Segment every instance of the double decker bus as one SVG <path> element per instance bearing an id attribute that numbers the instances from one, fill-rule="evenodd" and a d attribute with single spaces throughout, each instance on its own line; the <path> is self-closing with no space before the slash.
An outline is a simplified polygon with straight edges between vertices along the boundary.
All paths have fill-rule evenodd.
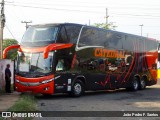
<path id="1" fill-rule="evenodd" d="M 160 79 L 160 41 L 158 44 L 158 50 L 157 48 L 158 52 L 158 56 L 157 67 L 157 78 Z"/>
<path id="2" fill-rule="evenodd" d="M 125 33 L 109 30 L 84 25 L 69 23 L 65 23 L 61 24 L 52 24 L 34 25 L 29 27 L 25 33 L 21 41 L 20 45 L 14 45 L 10 46 L 4 50 L 3 58 L 6 58 L 7 52 L 11 49 L 18 48 L 18 53 L 16 65 L 15 86 L 16 90 L 20 92 L 32 91 L 34 93 L 40 93 L 45 95 L 49 94 L 50 95 L 56 93 L 68 93 L 74 96 L 81 96 L 85 91 L 94 90 L 101 90 L 125 88 L 135 91 L 145 89 L 147 85 L 148 87 L 157 83 L 157 60 L 158 56 L 157 47 L 157 41 L 152 39 Z"/>

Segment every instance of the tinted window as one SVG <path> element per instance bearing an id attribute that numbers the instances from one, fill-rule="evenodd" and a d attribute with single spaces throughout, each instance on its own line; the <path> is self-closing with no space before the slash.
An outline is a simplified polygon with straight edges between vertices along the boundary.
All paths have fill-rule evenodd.
<path id="1" fill-rule="evenodd" d="M 81 34 L 78 46 L 80 47 L 85 46 L 93 46 L 97 45 L 98 41 L 98 34 L 97 30 L 84 27 Z"/>
<path id="2" fill-rule="evenodd" d="M 51 26 L 49 27 L 29 27 L 25 33 L 22 39 L 22 42 L 36 42 L 51 41 L 55 41 L 57 36 L 58 28 L 59 27 Z"/>
<path id="3" fill-rule="evenodd" d="M 158 44 L 158 50 L 160 50 L 160 43 L 156 43 Z"/>
<path id="4" fill-rule="evenodd" d="M 134 50 L 134 47 L 133 47 L 136 41 L 136 37 L 133 37 L 128 35 L 124 35 L 124 39 L 122 39 L 123 47 L 125 50 L 132 51 Z"/>
<path id="5" fill-rule="evenodd" d="M 152 51 L 157 49 L 157 42 L 152 40 L 146 40 L 147 44 L 146 42 L 147 46 L 147 51 Z"/>
<path id="6" fill-rule="evenodd" d="M 158 61 L 160 61 L 160 53 L 158 53 Z"/>
<path id="7" fill-rule="evenodd" d="M 97 43 L 98 45 L 105 46 L 108 42 L 108 31 L 106 30 L 100 30 L 98 31 L 99 35 L 99 39 Z"/>
<path id="8" fill-rule="evenodd" d="M 123 49 L 123 46 L 122 39 L 124 39 L 124 35 L 123 37 L 120 33 L 117 33 L 112 31 L 96 29 L 84 27 L 81 34 L 79 42 L 78 47 L 89 46 L 104 46 L 105 48 L 114 49 Z"/>
<path id="9" fill-rule="evenodd" d="M 59 34 L 59 38 L 58 38 L 57 42 L 62 43 L 68 43 L 69 41 L 68 37 L 67 36 L 66 28 L 64 27 L 62 27 Z"/>
<path id="10" fill-rule="evenodd" d="M 105 43 L 105 47 L 111 49 L 119 49 L 117 50 L 121 49 L 124 49 L 122 41 L 123 38 L 124 40 L 124 36 L 123 36 L 119 33 L 113 32 L 109 31 L 111 32 L 108 32 L 106 37 L 108 38 L 106 38 L 107 40 Z"/>
<path id="11" fill-rule="evenodd" d="M 67 35 L 69 39 L 70 42 L 72 43 L 76 43 L 80 32 L 81 26 L 65 25 L 67 26 L 65 26 L 67 34 Z"/>

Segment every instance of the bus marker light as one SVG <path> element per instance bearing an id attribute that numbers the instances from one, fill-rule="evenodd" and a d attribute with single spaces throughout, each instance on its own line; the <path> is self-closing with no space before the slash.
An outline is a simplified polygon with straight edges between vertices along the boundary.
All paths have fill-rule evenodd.
<path id="1" fill-rule="evenodd" d="M 68 84 L 71 84 L 71 79 L 68 79 Z"/>
<path id="2" fill-rule="evenodd" d="M 67 86 L 67 91 L 71 91 L 71 86 Z"/>

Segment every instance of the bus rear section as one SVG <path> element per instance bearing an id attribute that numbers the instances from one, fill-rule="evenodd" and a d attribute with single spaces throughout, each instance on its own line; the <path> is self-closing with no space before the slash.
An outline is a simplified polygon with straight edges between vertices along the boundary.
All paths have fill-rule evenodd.
<path id="1" fill-rule="evenodd" d="M 157 67 L 157 76 L 159 80 L 160 78 L 160 42 L 158 45 L 158 54 Z"/>

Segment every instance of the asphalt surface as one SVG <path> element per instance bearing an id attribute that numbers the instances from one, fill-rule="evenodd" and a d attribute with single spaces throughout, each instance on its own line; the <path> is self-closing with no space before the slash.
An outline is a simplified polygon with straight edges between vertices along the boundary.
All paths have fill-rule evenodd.
<path id="1" fill-rule="evenodd" d="M 38 109 L 41 111 L 120 111 L 124 111 L 126 113 L 128 111 L 160 111 L 160 84 L 159 84 L 152 86 L 148 87 L 144 90 L 140 90 L 135 92 L 126 91 L 125 89 L 115 90 L 102 91 L 94 92 L 88 92 L 83 96 L 76 98 L 71 97 L 65 94 L 62 94 L 54 95 L 50 97 L 36 96 L 36 98 L 38 102 Z M 160 120 L 160 115 L 159 113 L 159 117 L 90 117 L 62 117 L 44 117 L 40 119 L 50 120 L 54 120 L 52 119 L 59 120 L 78 120 L 107 120 L 149 120 Z M 117 116 L 114 114 L 119 114 L 115 112 L 110 116 Z M 96 113 L 97 112 L 93 113 L 96 114 Z"/>

